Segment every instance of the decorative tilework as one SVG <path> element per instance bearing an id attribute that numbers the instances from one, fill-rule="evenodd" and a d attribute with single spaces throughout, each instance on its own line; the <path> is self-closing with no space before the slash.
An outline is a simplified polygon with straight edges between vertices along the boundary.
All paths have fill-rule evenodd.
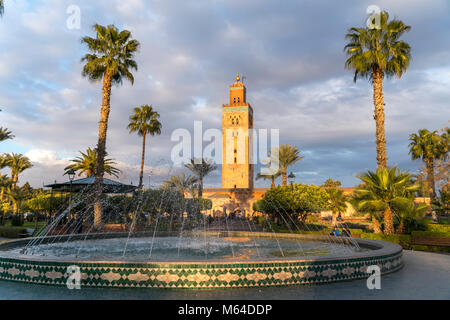
<path id="1" fill-rule="evenodd" d="M 403 266 L 401 247 L 394 244 L 371 240 L 358 239 L 363 245 L 372 245 L 376 250 L 354 255 L 350 257 L 340 257 L 323 259 L 315 258 L 300 260 L 291 260 L 230 262 L 160 263 L 84 262 L 76 262 L 33 260 L 22 260 L 3 255 L 4 245 L 0 245 L 0 279 L 5 280 L 41 284 L 65 286 L 68 278 L 67 267 L 73 265 L 79 265 L 81 272 L 81 286 L 90 287 L 147 288 L 178 288 L 195 289 L 280 286 L 322 283 L 365 278 L 369 276 L 366 272 L 368 265 L 378 265 L 381 269 L 382 274 L 396 271 Z M 6 247 L 13 245 L 10 241 Z"/>

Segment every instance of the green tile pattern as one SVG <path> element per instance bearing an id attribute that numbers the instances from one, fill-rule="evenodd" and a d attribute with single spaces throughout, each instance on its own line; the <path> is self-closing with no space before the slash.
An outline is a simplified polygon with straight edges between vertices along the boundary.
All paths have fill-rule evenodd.
<path id="1" fill-rule="evenodd" d="M 231 288 L 282 286 L 323 283 L 364 278 L 368 277 L 366 270 L 369 265 L 378 265 L 381 269 L 382 274 L 396 271 L 403 266 L 401 249 L 394 253 L 380 256 L 316 261 L 297 260 L 293 261 L 226 263 L 214 263 L 210 262 L 200 263 L 104 263 L 88 262 L 76 263 L 80 268 L 82 276 L 81 287 L 155 288 L 175 288 L 198 289 Z M 75 264 L 68 262 L 56 262 L 23 260 L 0 257 L 0 279 L 38 284 L 65 286 L 68 278 L 67 267 Z"/>

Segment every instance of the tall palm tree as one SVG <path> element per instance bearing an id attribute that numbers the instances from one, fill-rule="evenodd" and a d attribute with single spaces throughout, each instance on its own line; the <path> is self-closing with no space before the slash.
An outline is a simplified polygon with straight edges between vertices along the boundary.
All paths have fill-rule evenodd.
<path id="1" fill-rule="evenodd" d="M 203 181 L 204 177 L 218 168 L 216 165 L 212 164 L 212 161 L 208 160 L 206 160 L 202 158 L 200 163 L 199 159 L 191 159 L 190 163 L 184 166 L 191 171 L 198 180 L 198 197 L 201 198 L 203 194 Z"/>
<path id="2" fill-rule="evenodd" d="M 161 134 L 161 128 L 162 126 L 159 120 L 160 115 L 155 111 L 151 105 L 144 105 L 139 108 L 134 108 L 134 114 L 130 116 L 129 121 L 128 128 L 130 133 L 137 132 L 139 136 L 143 137 L 141 164 L 139 183 L 139 188 L 142 188 L 143 182 L 143 177 L 145 154 L 146 137 L 148 133 L 152 136 Z"/>
<path id="3" fill-rule="evenodd" d="M 373 96 L 375 109 L 374 116 L 376 123 L 376 141 L 377 159 L 378 167 L 387 167 L 386 143 L 384 122 L 385 122 L 383 87 L 383 81 L 384 77 L 391 77 L 395 76 L 399 78 L 404 74 L 409 66 L 411 58 L 411 49 L 408 43 L 399 39 L 404 33 L 409 31 L 411 27 L 405 24 L 400 20 L 394 20 L 388 21 L 389 17 L 387 12 L 380 12 L 380 24 L 379 28 L 350 28 L 345 37 L 348 42 L 344 49 L 348 57 L 345 63 L 345 68 L 354 71 L 354 83 L 359 78 L 370 79 L 373 85 Z"/>
<path id="4" fill-rule="evenodd" d="M 395 167 L 391 168 L 379 167 L 376 172 L 369 171 L 358 176 L 364 183 L 355 190 L 356 207 L 359 212 L 382 212 L 384 220 L 384 233 L 389 234 L 394 234 L 393 208 L 397 205 L 410 200 L 418 189 L 418 185 L 412 185 L 412 181 L 413 175 L 401 171 Z"/>
<path id="5" fill-rule="evenodd" d="M 436 199 L 435 181 L 434 173 L 435 169 L 435 160 L 438 159 L 445 158 L 447 154 L 445 143 L 445 140 L 435 131 L 431 132 L 426 129 L 420 129 L 417 134 L 411 134 L 409 140 L 411 141 L 409 145 L 410 150 L 409 153 L 413 160 L 422 159 L 425 163 L 427 171 L 427 175 L 428 187 L 430 191 L 430 196 L 432 199 Z"/>
<path id="6" fill-rule="evenodd" d="M 282 177 L 282 185 L 285 186 L 287 185 L 287 171 L 288 167 L 293 165 L 297 162 L 304 158 L 303 156 L 300 156 L 300 152 L 297 148 L 297 147 L 289 145 L 281 145 L 278 152 L 279 152 L 279 161 L 280 169 Z"/>
<path id="7" fill-rule="evenodd" d="M 162 186 L 163 188 L 174 189 L 178 191 L 180 193 L 184 195 L 187 192 L 191 192 L 196 186 L 197 178 L 194 177 L 190 175 L 186 175 L 183 171 L 180 175 L 172 176 L 167 180 L 163 181 L 163 185 Z M 191 196 L 195 196 L 194 194 Z"/>
<path id="8" fill-rule="evenodd" d="M 14 135 L 10 134 L 13 133 L 6 128 L 4 128 L 0 127 L 0 142 L 3 141 L 14 138 Z"/>
<path id="9" fill-rule="evenodd" d="M 94 186 L 95 197 L 94 204 L 94 224 L 95 228 L 99 227 L 102 221 L 102 207 L 101 198 L 103 182 L 104 166 L 104 162 L 106 151 L 106 143 L 108 122 L 110 111 L 110 106 L 111 90 L 112 84 L 121 84 L 125 78 L 134 84 L 134 77 L 130 70 L 137 70 L 137 63 L 133 60 L 134 56 L 140 45 L 138 41 L 131 38 L 131 32 L 127 30 L 119 31 L 113 24 L 106 27 L 96 24 L 94 28 L 96 32 L 96 37 L 83 37 L 82 42 L 87 45 L 90 52 L 83 57 L 81 61 L 86 63 L 83 68 L 82 75 L 92 81 L 103 81 L 102 88 L 102 95 L 101 118 L 99 125 L 99 131 L 97 149 L 98 154 L 97 161 L 97 167 Z"/>
<path id="10" fill-rule="evenodd" d="M 342 190 L 335 188 L 327 188 L 326 191 L 328 195 L 328 206 L 332 213 L 332 224 L 334 227 L 337 223 L 337 218 L 338 214 L 339 214 L 346 211 L 347 209 L 347 202 L 348 200 L 346 195 L 344 195 L 343 190 Z"/>
<path id="11" fill-rule="evenodd" d="M 28 157 L 26 157 L 21 154 L 9 153 L 11 154 L 7 154 L 5 159 L 5 163 L 11 170 L 11 177 L 12 183 L 11 188 L 12 190 L 16 189 L 16 188 L 18 181 L 19 174 L 28 169 L 33 167 L 33 166 Z"/>
<path id="12" fill-rule="evenodd" d="M 81 155 L 72 160 L 72 164 L 64 168 L 66 175 L 71 169 L 78 173 L 78 176 L 81 176 L 83 174 L 87 177 L 95 176 L 96 171 L 97 159 L 97 150 L 95 149 L 88 148 L 84 153 L 80 151 Z M 104 158 L 104 172 L 110 175 L 117 177 L 120 172 L 120 170 L 112 166 L 116 163 L 112 159 Z M 105 151 L 105 157 L 108 155 Z"/>

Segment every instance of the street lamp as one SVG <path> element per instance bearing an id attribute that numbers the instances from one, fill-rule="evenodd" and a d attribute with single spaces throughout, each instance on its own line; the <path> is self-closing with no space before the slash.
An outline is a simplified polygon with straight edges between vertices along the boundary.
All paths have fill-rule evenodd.
<path id="1" fill-rule="evenodd" d="M 71 169 L 66 173 L 69 177 L 70 183 L 70 187 L 69 204 L 69 217 L 71 214 L 71 203 L 72 187 L 72 183 L 75 177 L 76 172 L 72 169 Z"/>
<path id="2" fill-rule="evenodd" d="M 292 172 L 291 172 L 288 177 L 289 181 L 291 185 L 291 189 L 292 191 L 294 190 L 293 185 L 294 182 L 296 177 L 294 173 Z"/>

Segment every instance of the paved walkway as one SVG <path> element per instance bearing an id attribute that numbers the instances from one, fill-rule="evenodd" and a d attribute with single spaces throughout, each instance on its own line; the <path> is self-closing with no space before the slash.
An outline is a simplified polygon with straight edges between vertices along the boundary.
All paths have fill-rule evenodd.
<path id="1" fill-rule="evenodd" d="M 0 281 L 0 299 L 127 299 L 148 299 L 152 300 L 161 299 L 235 299 L 239 300 L 252 299 L 264 299 L 268 300 L 281 299 L 396 299 L 450 299 L 450 255 L 405 251 L 404 255 L 405 267 L 400 271 L 382 277 L 381 284 L 382 290 L 367 290 L 366 280 L 361 280 L 312 286 L 306 286 L 275 288 L 235 289 L 207 291 L 153 289 L 92 289 L 70 290 L 60 287 L 52 287 Z"/>

